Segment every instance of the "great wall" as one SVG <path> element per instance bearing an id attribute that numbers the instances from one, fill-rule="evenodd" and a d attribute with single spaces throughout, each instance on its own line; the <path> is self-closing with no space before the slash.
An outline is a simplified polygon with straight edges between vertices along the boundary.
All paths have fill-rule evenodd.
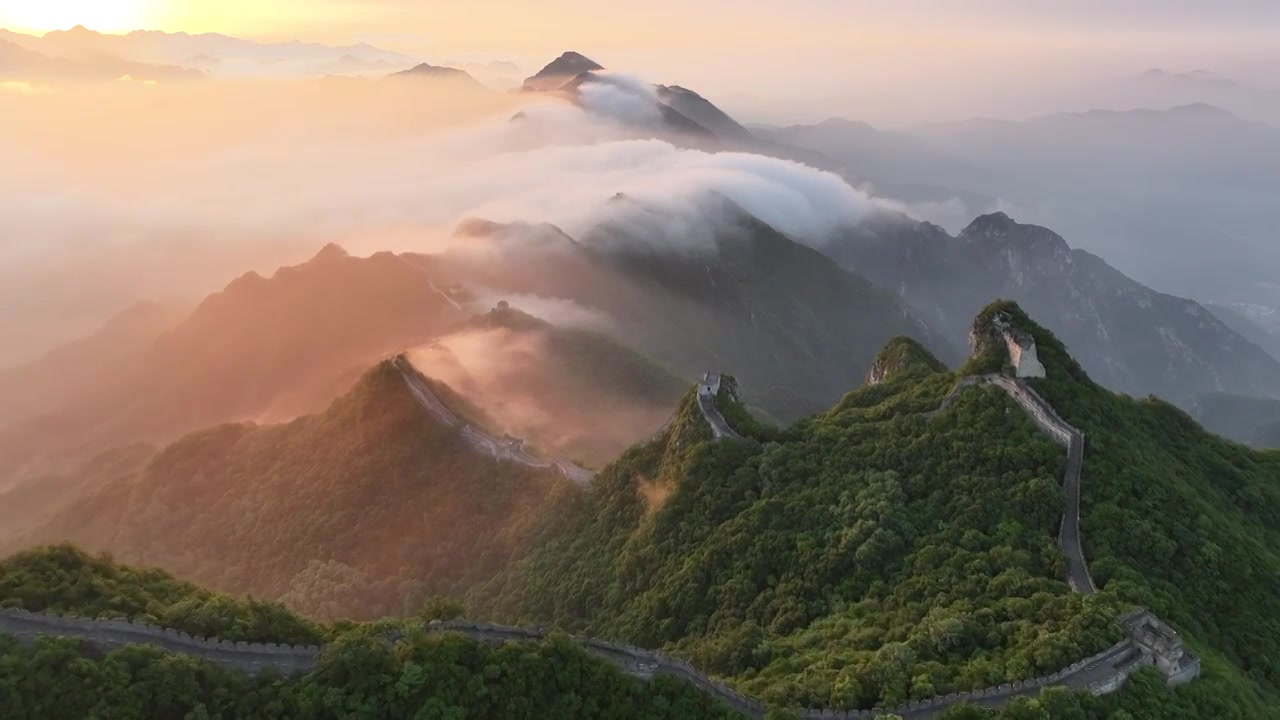
<path id="1" fill-rule="evenodd" d="M 522 441 L 512 438 L 498 438 L 461 419 L 441 401 L 422 376 L 404 355 L 398 355 L 392 362 L 403 378 L 411 394 L 431 416 L 446 427 L 457 428 L 462 439 L 479 452 L 497 459 L 540 469 L 554 469 L 569 480 L 581 486 L 589 486 L 594 479 L 594 473 L 567 460 L 557 459 L 548 460 L 531 454 L 524 449 Z"/>
<path id="2" fill-rule="evenodd" d="M 960 702 L 994 709 L 1017 697 L 1032 696 L 1049 687 L 1060 687 L 1100 695 L 1118 690 L 1132 673 L 1145 666 L 1157 667 L 1170 687 L 1189 682 L 1199 676 L 1199 660 L 1185 651 L 1178 633 L 1143 608 L 1117 619 L 1128 637 L 1102 652 L 1043 677 L 911 702 L 894 707 L 847 711 L 810 709 L 801 713 L 803 720 L 861 720 L 894 714 L 908 720 L 930 720 Z M 10 609 L 0 611 L 0 632 L 28 642 L 40 635 L 77 637 L 100 650 L 132 644 L 150 644 L 250 673 L 273 671 L 286 675 L 312 670 L 323 651 L 323 647 L 238 643 L 196 637 L 174 630 L 120 620 L 92 620 Z M 1068 459 L 1063 481 L 1065 508 L 1058 541 L 1068 561 L 1068 582 L 1077 593 L 1096 593 L 1081 543 L 1079 525 L 1080 492 L 1085 435 L 1062 419 L 1053 407 L 1021 379 L 994 374 L 961 378 L 931 415 L 943 414 L 969 388 L 998 387 L 1025 411 L 1038 429 L 1067 450 Z M 630 675 L 645 679 L 666 675 L 683 679 L 752 720 L 763 720 L 767 706 L 703 674 L 688 663 L 651 650 L 582 637 L 574 638 L 587 652 L 613 663 Z M 438 399 L 419 373 L 401 356 L 394 361 L 418 402 L 440 422 L 460 429 L 465 440 L 489 456 L 541 468 L 555 467 L 568 478 L 586 486 L 594 475 L 568 462 L 544 460 L 464 423 Z M 461 621 L 427 624 L 430 632 L 458 632 L 478 642 L 490 644 L 543 639 L 549 633 L 541 628 L 520 628 Z M 720 374 L 706 373 L 697 386 L 697 403 L 715 439 L 742 439 L 714 405 L 722 383 Z M 1033 345 L 1028 351 L 1023 338 L 1018 338 L 1021 354 L 1036 365 Z"/>

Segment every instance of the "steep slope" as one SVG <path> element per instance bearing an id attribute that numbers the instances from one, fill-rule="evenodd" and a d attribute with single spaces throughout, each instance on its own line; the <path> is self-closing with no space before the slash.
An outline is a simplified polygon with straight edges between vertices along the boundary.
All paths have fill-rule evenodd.
<path id="1" fill-rule="evenodd" d="M 656 89 L 661 102 L 722 139 L 740 143 L 752 143 L 756 140 L 752 133 L 726 113 L 698 93 L 683 87 L 658 85 Z"/>
<path id="2" fill-rule="evenodd" d="M 1053 700 L 1062 708 L 1139 712 L 1141 717 L 1263 717 L 1280 689 L 1271 659 L 1280 635 L 1273 629 L 1280 550 L 1274 519 L 1280 508 L 1280 463 L 1212 437 L 1166 405 L 1114 396 L 1090 382 L 1053 336 L 1007 302 L 985 310 L 974 325 L 976 338 L 990 337 L 996 316 L 1007 317 L 1039 351 L 1048 379 L 1024 381 L 1084 432 L 1082 522 L 1083 552 L 1100 592 L 1075 595 L 1065 581 L 1070 563 L 1060 546 L 1065 458 L 1005 390 L 941 371 L 935 358 L 909 341 L 897 341 L 876 361 L 880 382 L 851 393 L 833 409 L 759 441 L 706 443 L 710 434 L 684 410 L 665 437 L 629 453 L 598 477 L 595 493 L 547 516 L 527 554 L 471 599 L 473 606 L 507 617 L 557 622 L 594 633 L 679 649 L 703 669 L 771 702 L 803 706 L 867 707 L 924 698 L 1040 674 L 1106 647 L 1120 632 L 1111 621 L 1130 604 L 1145 604 L 1176 625 L 1208 667 L 1203 678 L 1175 694 L 1155 693 L 1148 674 L 1131 679 L 1132 688 L 1106 700 Z M 965 373 L 998 373 L 1012 358 L 1002 342 L 980 344 Z M 1215 552 L 1222 547 L 1240 548 L 1244 555 Z M 1203 516 L 1189 522 L 1186 507 Z"/>
<path id="3" fill-rule="evenodd" d="M 544 91 L 559 90 L 581 74 L 605 69 L 599 64 L 575 51 L 567 51 L 543 68 L 537 73 L 524 81 L 522 89 L 526 91 Z"/>
<path id="4" fill-rule="evenodd" d="M 55 410 L 77 397 L 119 377 L 148 349 L 161 334 L 182 318 L 178 310 L 153 303 L 142 302 L 134 305 L 118 314 L 89 336 L 63 345 L 47 353 L 37 361 L 10 368 L 0 369 L 0 395 L 5 401 L 0 408 L 0 428 L 22 418 Z"/>
<path id="5" fill-rule="evenodd" d="M 961 354 L 892 295 L 877 288 L 861 276 L 842 270 L 829 257 L 794 241 L 722 197 L 709 202 L 708 216 L 716 220 L 683 225 L 682 243 L 673 244 L 665 216 L 626 196 L 613 199 L 613 214 L 574 239 L 554 227 L 473 223 L 465 226 L 473 241 L 502 247 L 503 259 L 468 260 L 466 256 L 434 258 L 443 273 L 508 292 L 567 300 L 608 317 L 612 336 L 692 380 L 709 368 L 732 367 L 753 401 L 779 417 L 795 418 L 826 406 L 863 380 L 878 349 L 893 336 L 914 336 L 950 361 Z"/>
<path id="6" fill-rule="evenodd" d="M 936 226 L 887 215 L 871 220 L 826 250 L 844 266 L 861 273 L 885 287 L 894 288 L 918 312 L 956 341 L 968 332 L 968 318 L 995 296 L 1013 298 L 1060 336 L 1091 375 L 1112 389 L 1136 395 L 1155 394 L 1185 406 L 1203 392 L 1224 391 L 1245 395 L 1280 395 L 1280 362 L 1237 333 L 1196 302 L 1155 292 L 1120 273 L 1096 256 L 1073 248 L 1049 229 L 1017 223 L 1001 212 L 979 217 L 955 239 Z"/>
<path id="7" fill-rule="evenodd" d="M 605 465 L 634 443 L 648 437 L 666 421 L 689 385 L 686 381 L 603 333 L 577 328 L 558 327 L 502 302 L 490 312 L 473 317 L 463 328 L 409 353 L 414 366 L 429 376 L 442 381 L 484 412 L 489 429 L 518 437 L 553 456 L 574 458 L 593 466 Z"/>
<path id="8" fill-rule="evenodd" d="M 460 441 L 457 431 L 440 425 L 419 405 L 390 361 L 366 373 L 357 386 L 322 413 L 277 426 L 227 425 L 191 434 L 161 451 L 139 471 L 86 492 L 28 535 L 22 544 L 72 541 L 134 561 L 153 564 L 220 589 L 280 599 L 316 617 L 372 617 L 401 611 L 403 601 L 460 588 L 500 568 L 559 481 L 556 473 L 493 460 Z"/>
<path id="9" fill-rule="evenodd" d="M 137 443 L 107 450 L 76 466 L 59 473 L 38 474 L 27 478 L 0 492 L 0 544 L 7 542 L 47 521 L 53 515 L 94 489 L 132 476 L 143 468 L 156 452 L 156 448 L 144 443 Z"/>
<path id="10" fill-rule="evenodd" d="M 425 270 L 387 252 L 368 258 L 354 258 L 332 245 L 303 265 L 282 269 L 269 279 L 250 272 L 205 300 L 188 318 L 157 338 L 144 353 L 95 376 L 96 384 L 72 395 L 56 409 L 26 419 L 0 431 L 0 478 L 63 468 L 114 445 L 136 441 L 165 442 L 202 427 L 237 420 L 275 421 L 322 409 L 378 358 L 427 341 L 465 317 L 455 301 L 436 289 Z M 99 359 L 91 356 L 82 361 L 96 368 Z"/>
<path id="11" fill-rule="evenodd" d="M 1081 499 L 1081 532 L 1093 577 L 1100 587 L 1123 600 L 1148 606 L 1181 629 L 1190 644 L 1206 649 L 1205 664 L 1212 670 L 1200 683 L 1196 702 L 1215 696 L 1263 697 L 1274 708 L 1280 683 L 1280 630 L 1271 620 L 1280 610 L 1280 461 L 1280 454 L 1254 452 L 1206 432 L 1181 411 L 1158 399 L 1138 401 L 1106 391 L 1091 380 L 1052 333 L 1031 322 L 1017 307 L 1005 303 L 984 313 L 1005 312 L 1033 334 L 1044 366 L 1059 370 L 1030 383 L 1069 422 L 1087 436 Z M 1265 713 L 1236 711 L 1235 717 L 1266 717 Z"/>

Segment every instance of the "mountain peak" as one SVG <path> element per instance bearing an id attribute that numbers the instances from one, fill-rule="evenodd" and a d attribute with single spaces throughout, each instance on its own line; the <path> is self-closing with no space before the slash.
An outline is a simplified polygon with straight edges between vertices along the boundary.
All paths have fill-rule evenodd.
<path id="1" fill-rule="evenodd" d="M 529 91 L 542 91 L 559 89 L 567 82 L 584 74 L 606 69 L 603 66 L 581 54 L 573 51 L 567 51 L 524 82 L 523 89 Z"/>
<path id="2" fill-rule="evenodd" d="M 976 217 L 959 235 L 959 239 L 968 243 L 1000 251 L 1005 263 L 1013 260 L 1005 254 L 1007 250 L 1010 254 L 1015 250 L 1025 258 L 1042 259 L 1057 258 L 1065 260 L 1070 257 L 1071 249 L 1064 238 L 1047 228 L 1035 225 L 1019 223 L 1004 212 L 998 211 Z"/>
<path id="3" fill-rule="evenodd" d="M 409 69 L 394 73 L 389 76 L 395 78 L 430 78 L 468 81 L 472 83 L 476 82 L 470 74 L 462 70 L 450 67 L 432 65 L 428 63 L 421 63 Z"/>
<path id="4" fill-rule="evenodd" d="M 978 234 L 989 236 L 996 234 L 1005 234 L 1020 225 L 1002 210 L 977 216 L 962 232 L 962 235 Z"/>
<path id="5" fill-rule="evenodd" d="M 915 374 L 926 374 L 946 372 L 947 368 L 936 356 L 915 339 L 907 336 L 899 336 L 890 340 L 875 358 L 867 377 L 867 385 L 877 385 L 908 373 Z"/>
<path id="6" fill-rule="evenodd" d="M 335 243 L 328 243 L 313 257 L 313 261 L 343 260 L 350 257 L 349 253 L 339 245 Z"/>

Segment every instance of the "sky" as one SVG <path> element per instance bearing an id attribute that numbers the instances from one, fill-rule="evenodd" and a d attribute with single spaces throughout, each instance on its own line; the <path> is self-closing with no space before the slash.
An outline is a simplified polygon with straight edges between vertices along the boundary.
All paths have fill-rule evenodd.
<path id="1" fill-rule="evenodd" d="M 193 32 L 215 32 L 266 40 L 298 40 L 340 44 L 364 42 L 436 62 L 511 60 L 532 72 L 566 49 L 580 51 L 604 65 L 663 83 L 684 85 L 725 100 L 732 109 L 748 109 L 762 96 L 784 106 L 792 97 L 857 116 L 859 106 L 914 101 L 916 116 L 926 112 L 929 101 L 952 106 L 961 95 L 980 108 L 986 96 L 1038 92 L 1051 85 L 1058 89 L 1101 77 L 1131 76 L 1153 67 L 1182 71 L 1205 68 L 1255 84 L 1270 84 L 1280 70 L 1280 0 L 695 0 L 622 0 L 610 3 L 585 0 L 0 0 L 0 27 L 40 32 L 78 24 L 113 33 L 137 28 Z"/>
<path id="2" fill-rule="evenodd" d="M 600 3 L 596 0 L 481 0 L 423 2 L 419 0 L 0 0 L 0 27 L 44 31 L 82 24 L 103 32 L 141 28 L 193 32 L 212 31 L 263 38 L 341 42 L 364 36 L 377 36 L 442 52 L 510 52 L 541 55 L 571 45 L 618 52 L 706 57 L 707 50 L 778 57 L 793 52 L 813 60 L 835 53 L 832 59 L 855 58 L 858 50 L 970 54 L 1033 46 L 1048 50 L 1093 45 L 1104 50 L 1125 44 L 1203 47 L 1229 42 L 1243 51 L 1262 50 L 1280 36 L 1280 3 L 1270 0 L 859 0 L 657 0 Z"/>
<path id="3" fill-rule="evenodd" d="M 958 114 L 987 105 L 1016 115 L 1018 107 L 1001 108 L 988 99 L 1059 90 L 1100 78 L 1128 77 L 1154 67 L 1178 70 L 1210 69 L 1256 85 L 1269 85 L 1280 70 L 1280 0 L 695 0 L 631 0 L 600 4 L 597 0 L 181 0 L 0 0 L 0 27 L 38 33 L 80 24 L 106 33 L 142 28 L 176 32 L 218 32 L 261 40 L 303 40 L 335 45 L 363 42 L 438 62 L 512 60 L 531 72 L 565 50 L 578 50 L 606 66 L 659 82 L 693 87 L 732 109 L 765 120 L 802 102 L 830 112 L 891 122 L 927 116 L 933 102 Z M 861 107 L 911 105 L 900 113 L 868 114 Z"/>

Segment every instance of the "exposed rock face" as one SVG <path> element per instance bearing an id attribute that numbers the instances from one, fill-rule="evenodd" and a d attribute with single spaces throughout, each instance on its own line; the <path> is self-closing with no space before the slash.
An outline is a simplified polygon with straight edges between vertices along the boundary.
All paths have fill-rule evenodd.
<path id="1" fill-rule="evenodd" d="M 1006 344 L 1010 360 L 1015 370 L 1016 378 L 1043 378 L 1047 375 L 1045 368 L 1038 358 L 1035 340 L 1030 334 L 1014 327 L 1003 317 L 997 317 L 995 322 Z"/>
<path id="2" fill-rule="evenodd" d="M 1131 280 L 1092 254 L 1070 248 L 1064 239 L 1046 228 L 1020 224 L 1001 212 L 980 217 L 955 238 L 937 226 L 885 212 L 869 219 L 842 241 L 830 244 L 824 250 L 843 265 L 898 293 L 922 318 L 948 332 L 953 342 L 962 342 L 972 317 L 995 298 L 1013 299 L 1055 333 L 1092 377 L 1112 389 L 1138 396 L 1154 394 L 1186 406 L 1201 393 L 1219 391 L 1258 396 L 1280 396 L 1280 362 L 1232 329 L 1195 301 L 1162 294 Z M 1036 363 L 1027 358 L 1026 372 L 1036 372 Z"/>

